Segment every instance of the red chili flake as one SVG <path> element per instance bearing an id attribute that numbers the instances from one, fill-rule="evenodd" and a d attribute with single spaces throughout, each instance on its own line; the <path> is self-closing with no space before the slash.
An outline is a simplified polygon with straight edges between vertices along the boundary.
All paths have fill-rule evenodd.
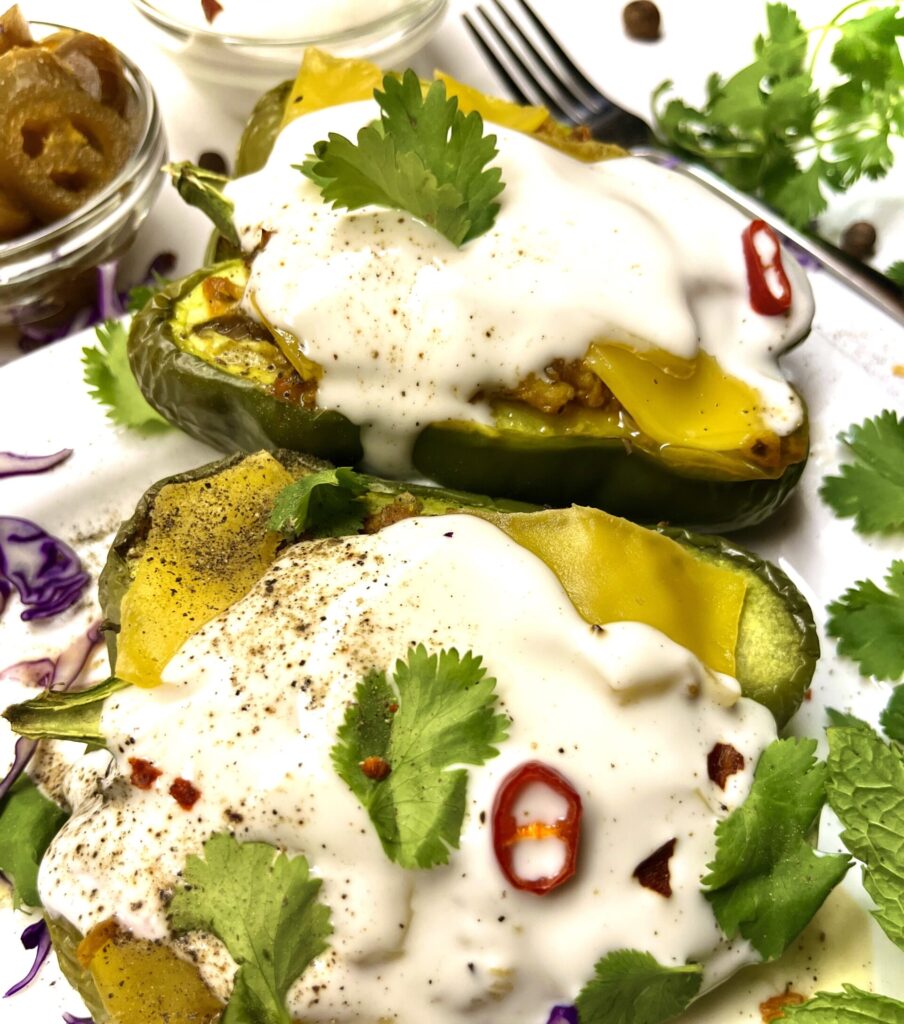
<path id="1" fill-rule="evenodd" d="M 147 790 L 151 788 L 156 780 L 163 772 L 149 761 L 138 758 L 129 758 L 129 763 L 132 769 L 130 778 L 131 784 L 142 790 Z"/>
<path id="2" fill-rule="evenodd" d="M 169 793 L 184 810 L 190 810 L 201 796 L 200 791 L 189 781 L 180 777 L 175 779 L 169 789 Z"/>
<path id="3" fill-rule="evenodd" d="M 388 705 L 388 709 L 389 713 L 394 714 L 399 711 L 399 707 L 398 703 L 393 702 Z"/>
<path id="4" fill-rule="evenodd" d="M 212 23 L 218 14 L 222 12 L 223 8 L 221 4 L 215 0 L 201 0 L 201 5 L 206 19 L 208 23 Z"/>
<path id="5" fill-rule="evenodd" d="M 672 895 L 669 862 L 674 852 L 677 840 L 673 838 L 661 846 L 635 868 L 633 875 L 641 885 L 667 898 Z"/>
<path id="6" fill-rule="evenodd" d="M 723 790 L 729 777 L 744 768 L 745 764 L 744 756 L 735 748 L 728 744 L 716 743 L 707 756 L 708 777 Z"/>
<path id="7" fill-rule="evenodd" d="M 388 777 L 391 772 L 391 766 L 386 760 L 378 756 L 369 756 L 362 761 L 359 766 L 366 777 L 375 781 L 381 781 Z"/>
<path id="8" fill-rule="evenodd" d="M 805 996 L 790 990 L 771 997 L 758 1005 L 763 1023 L 768 1024 L 773 1021 L 784 1017 L 783 1010 L 785 1006 L 798 1005 L 805 1002 Z"/>

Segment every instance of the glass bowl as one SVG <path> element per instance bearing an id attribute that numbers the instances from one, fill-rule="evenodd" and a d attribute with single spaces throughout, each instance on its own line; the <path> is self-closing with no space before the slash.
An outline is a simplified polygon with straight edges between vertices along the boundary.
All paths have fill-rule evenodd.
<path id="1" fill-rule="evenodd" d="M 165 133 L 157 100 L 148 79 L 128 57 L 121 53 L 126 78 L 137 100 L 134 115 L 139 127 L 133 152 L 117 176 L 79 208 L 64 218 L 0 245 L 0 336 L 25 332 L 50 337 L 63 333 L 75 314 L 94 303 L 97 292 L 97 268 L 121 257 L 129 247 L 164 182 L 160 169 L 167 156 Z M 36 39 L 60 30 L 62 26 L 47 23 L 30 22 Z"/>
<path id="2" fill-rule="evenodd" d="M 153 25 L 160 44 L 181 63 L 186 73 L 217 90 L 222 106 L 243 118 L 248 115 L 255 101 L 265 91 L 287 78 L 294 78 L 306 47 L 317 47 L 339 57 L 368 59 L 385 66 L 398 64 L 424 45 L 438 27 L 447 7 L 447 0 L 408 0 L 376 18 L 360 15 L 356 23 L 333 30 L 322 24 L 305 37 L 291 37 L 278 33 L 275 24 L 267 37 L 260 18 L 257 36 L 236 31 L 218 30 L 217 23 L 224 24 L 224 15 L 218 15 L 210 25 L 202 17 L 200 0 L 180 0 L 180 4 L 168 4 L 163 0 L 133 0 L 134 7 Z M 183 11 L 195 10 L 197 20 L 193 22 Z M 366 8 L 370 5 L 357 3 L 348 7 Z M 173 8 L 181 12 L 178 17 L 172 13 Z M 226 8 L 231 0 L 223 0 Z"/>

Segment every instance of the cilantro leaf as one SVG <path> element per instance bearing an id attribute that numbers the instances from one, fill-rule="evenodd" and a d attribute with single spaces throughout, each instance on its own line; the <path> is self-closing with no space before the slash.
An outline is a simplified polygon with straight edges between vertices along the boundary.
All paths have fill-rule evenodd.
<path id="1" fill-rule="evenodd" d="M 904 419 L 891 410 L 885 410 L 877 416 L 852 426 L 838 437 L 854 456 L 854 462 L 841 465 L 840 476 L 825 477 L 819 493 L 839 517 L 855 516 L 855 529 L 862 533 L 881 533 L 904 528 Z"/>
<path id="2" fill-rule="evenodd" d="M 68 818 L 68 813 L 44 796 L 28 776 L 21 775 L 0 802 L 0 870 L 12 880 L 14 905 L 41 906 L 37 886 L 38 869 L 44 853 L 53 838 Z"/>
<path id="3" fill-rule="evenodd" d="M 861 862 L 864 887 L 876 904 L 873 914 L 890 939 L 904 950 L 904 797 L 904 752 L 896 744 L 886 744 L 872 729 L 852 728 L 830 728 L 827 733 L 829 745 L 827 788 L 829 803 L 845 827 L 840 837 L 849 851 Z"/>
<path id="4" fill-rule="evenodd" d="M 899 743 L 904 744 L 904 687 L 899 687 L 893 692 L 888 704 L 880 716 L 880 722 L 887 736 Z"/>
<path id="5" fill-rule="evenodd" d="M 904 19 L 897 15 L 897 4 L 874 10 L 860 19 L 849 15 L 856 3 L 844 5 L 833 19 L 808 32 L 787 3 L 766 4 L 767 31 L 754 42 L 754 61 L 724 80 L 718 75 L 710 76 L 705 104 L 696 109 L 671 96 L 671 83 L 663 83 L 652 94 L 657 132 L 667 144 L 706 162 L 727 181 L 768 201 L 794 225 L 804 228 L 825 209 L 830 193 L 844 191 L 861 177 L 879 178 L 887 173 L 894 155 L 888 140 L 904 133 L 904 67 L 897 42 Z M 820 49 L 830 38 L 836 81 L 821 91 L 811 75 Z"/>
<path id="6" fill-rule="evenodd" d="M 148 433 L 154 433 L 169 429 L 169 425 L 145 400 L 132 373 L 127 354 L 127 330 L 119 321 L 109 320 L 96 328 L 96 336 L 100 346 L 82 348 L 82 361 L 84 368 L 84 381 L 88 385 L 91 398 L 108 407 L 107 415 L 114 423 Z"/>
<path id="7" fill-rule="evenodd" d="M 838 652 L 853 659 L 863 675 L 893 682 L 899 681 L 904 672 L 904 559 L 891 562 L 886 578 L 889 591 L 883 590 L 870 580 L 859 581 L 828 607 L 827 632 L 838 640 L 837 646 Z"/>
<path id="8" fill-rule="evenodd" d="M 702 966 L 698 964 L 670 967 L 660 965 L 650 953 L 624 949 L 611 952 L 596 963 L 594 978 L 583 987 L 576 1001 L 581 1024 L 659 1024 L 683 1012 L 698 993 L 702 983 Z"/>
<path id="9" fill-rule="evenodd" d="M 359 531 L 368 512 L 368 507 L 357 499 L 368 491 L 366 478 L 348 468 L 335 468 L 309 474 L 286 486 L 277 496 L 268 523 L 269 528 L 294 540 L 304 535 L 317 537 L 345 535 Z"/>
<path id="10" fill-rule="evenodd" d="M 893 281 L 899 288 L 904 289 L 904 260 L 897 260 L 884 271 L 885 275 Z"/>
<path id="11" fill-rule="evenodd" d="M 904 1003 L 883 995 L 867 992 L 849 984 L 843 984 L 843 992 L 819 992 L 802 1004 L 782 1006 L 782 1018 L 793 1024 L 899 1024 L 904 1018 Z"/>
<path id="12" fill-rule="evenodd" d="M 308 863 L 303 856 L 290 858 L 266 843 L 239 843 L 226 833 L 215 834 L 204 845 L 204 858 L 189 856 L 183 876 L 183 886 L 174 895 L 167 911 L 171 927 L 177 934 L 195 930 L 210 932 L 222 941 L 239 968 L 230 1000 L 222 1019 L 223 1024 L 292 1024 L 285 1000 L 290 988 L 312 960 L 325 950 L 331 929 L 329 908 L 318 900 L 321 881 L 310 876 Z"/>
<path id="13" fill-rule="evenodd" d="M 841 880 L 851 864 L 845 855 L 818 856 L 806 839 L 815 825 L 825 799 L 825 765 L 815 760 L 816 740 L 804 739 L 776 740 L 765 749 L 757 765 L 753 785 L 747 800 L 716 827 L 717 853 L 702 881 L 720 927 L 730 939 L 740 933 L 768 960 L 779 956 L 815 914 L 832 888 Z"/>
<path id="14" fill-rule="evenodd" d="M 400 80 L 388 74 L 374 95 L 381 109 L 381 120 L 358 131 L 356 144 L 335 132 L 314 147 L 314 156 L 297 168 L 320 187 L 325 202 L 351 211 L 370 204 L 404 210 L 419 218 L 459 246 L 487 231 L 493 224 L 500 205 L 494 201 L 503 188 L 500 168 L 486 168 L 496 154 L 495 136 L 483 134 L 483 120 L 477 112 L 462 114 L 456 98 L 447 98 L 444 82 L 435 80 L 424 95 L 417 75 L 409 69 Z"/>
<path id="15" fill-rule="evenodd" d="M 427 868 L 448 862 L 449 849 L 458 847 L 466 805 L 467 770 L 451 765 L 480 764 L 497 755 L 496 745 L 506 738 L 508 719 L 495 712 L 495 680 L 487 677 L 480 658 L 451 649 L 430 656 L 422 644 L 410 649 L 406 661 L 397 661 L 392 684 L 383 672 L 373 671 L 357 686 L 355 701 L 348 709 L 331 754 L 336 770 L 368 812 L 388 857 L 405 868 Z M 362 767 L 368 758 L 376 759 L 390 770 L 384 778 L 368 777 Z"/>
<path id="16" fill-rule="evenodd" d="M 842 712 L 828 706 L 826 713 L 831 726 L 840 727 L 863 728 L 867 729 L 871 728 L 868 723 L 850 713 Z"/>

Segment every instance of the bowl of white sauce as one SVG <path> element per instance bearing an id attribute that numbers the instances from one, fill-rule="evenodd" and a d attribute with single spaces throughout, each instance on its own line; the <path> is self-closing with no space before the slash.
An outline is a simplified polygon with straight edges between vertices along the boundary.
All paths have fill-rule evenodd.
<path id="1" fill-rule="evenodd" d="M 180 62 L 187 73 L 204 84 L 218 89 L 223 105 L 245 118 L 261 93 L 285 79 L 295 75 L 306 47 L 313 46 L 339 57 L 367 59 L 387 67 L 399 64 L 426 43 L 439 26 L 448 0 L 304 0 L 288 3 L 284 0 L 133 0 L 134 5 L 152 26 L 159 43 Z"/>

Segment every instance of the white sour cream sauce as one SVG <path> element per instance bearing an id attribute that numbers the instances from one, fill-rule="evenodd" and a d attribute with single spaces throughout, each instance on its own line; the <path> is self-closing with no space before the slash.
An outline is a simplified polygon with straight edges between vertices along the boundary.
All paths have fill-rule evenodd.
<path id="1" fill-rule="evenodd" d="M 459 248 L 407 213 L 370 207 L 354 212 L 330 210 L 316 185 L 295 169 L 331 131 L 354 138 L 358 129 L 378 116 L 376 103 L 368 101 L 320 110 L 294 120 L 281 133 L 262 171 L 230 183 L 226 192 L 235 205 L 234 220 L 245 250 L 258 247 L 263 229 L 273 234 L 254 261 L 245 301 L 248 312 L 257 316 L 251 297 L 266 320 L 295 334 L 307 355 L 324 367 L 317 404 L 340 410 L 361 425 L 366 465 L 384 475 L 410 475 L 413 440 L 425 424 L 453 418 L 493 423 L 488 402 L 472 400 L 480 392 L 512 387 L 531 372 L 540 373 L 555 357 L 581 358 L 592 341 L 609 339 L 641 349 L 658 348 L 691 359 L 701 349 L 714 356 L 727 373 L 746 381 L 760 393 L 765 423 L 780 436 L 791 433 L 802 421 L 802 407 L 777 367 L 776 356 L 808 331 L 813 312 L 812 294 L 803 269 L 787 253 L 784 262 L 794 297 L 788 315 L 763 317 L 751 309 L 741 237 L 748 218 L 697 183 L 636 157 L 584 164 L 521 133 L 493 125 L 505 187 L 494 228 Z"/>
<path id="2" fill-rule="evenodd" d="M 267 40 L 304 40 L 341 33 L 374 23 L 409 5 L 410 0 L 342 0 L 220 0 L 222 9 L 211 22 L 207 20 L 200 0 L 155 0 L 154 7 L 177 23 L 226 35 Z"/>
<path id="3" fill-rule="evenodd" d="M 250 594 L 187 641 L 165 670 L 164 685 L 154 690 L 131 689 L 107 701 L 102 726 L 117 753 L 96 791 L 79 785 L 75 811 L 41 862 L 40 890 L 44 906 L 85 930 L 113 914 L 139 937 L 167 936 L 161 895 L 172 891 L 187 857 L 219 830 L 305 855 L 323 882 L 321 896 L 331 909 L 334 930 L 329 951 L 311 965 L 290 993 L 291 1012 L 307 1021 L 544 1024 L 553 1004 L 572 1002 L 602 955 L 619 948 L 645 949 L 666 965 L 701 960 L 707 989 L 757 956 L 747 944 L 726 942 L 700 889 L 700 878 L 715 852 L 715 824 L 746 798 L 758 756 L 777 733 L 769 711 L 740 696 L 735 680 L 706 671 L 694 656 L 645 624 L 619 623 L 595 631 L 576 611 L 551 569 L 490 524 L 468 515 L 406 520 L 374 535 L 316 542 L 284 555 Z M 330 751 L 358 680 L 373 667 L 389 670 L 414 642 L 481 654 L 511 725 L 498 757 L 469 770 L 468 808 L 461 841 L 446 867 L 408 872 L 387 860 L 369 818 L 331 766 Z M 546 897 L 518 891 L 505 882 L 492 849 L 491 808 L 501 780 L 518 765 L 536 758 L 563 772 L 582 798 L 584 812 L 577 876 Z M 182 941 L 218 995 L 227 999 L 234 966 L 217 940 L 194 933 Z M 632 874 L 639 863 L 674 837 L 670 899 L 641 886 Z M 707 754 L 716 742 L 729 743 L 743 754 L 747 765 L 720 790 L 707 777 Z M 151 791 L 130 786 L 128 757 L 149 759 L 164 773 Z M 178 775 L 193 782 L 202 796 L 188 813 L 167 794 Z M 533 790 L 522 799 L 549 812 L 557 805 Z M 539 850 L 529 866 L 556 864 Z"/>

